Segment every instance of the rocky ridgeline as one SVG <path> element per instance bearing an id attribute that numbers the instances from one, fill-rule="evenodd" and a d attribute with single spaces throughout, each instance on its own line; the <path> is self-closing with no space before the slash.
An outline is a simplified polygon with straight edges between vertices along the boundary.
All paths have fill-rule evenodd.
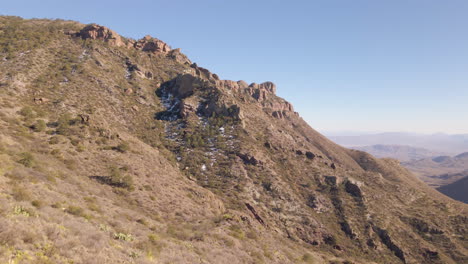
<path id="1" fill-rule="evenodd" d="M 190 65 L 192 72 L 188 74 L 181 75 L 171 82 L 168 91 L 178 99 L 177 106 L 180 116 L 186 117 L 192 112 L 199 110 L 199 106 L 185 99 L 194 93 L 194 90 L 203 86 L 213 86 L 219 89 L 227 90 L 234 94 L 245 94 L 249 95 L 254 99 L 267 111 L 274 117 L 281 119 L 293 114 L 297 115 L 290 103 L 276 96 L 276 86 L 273 82 L 256 83 L 248 84 L 244 81 L 221 80 L 218 76 L 190 61 L 179 49 L 172 49 L 169 45 L 162 41 L 148 35 L 139 40 L 124 39 L 114 31 L 106 27 L 95 24 L 91 24 L 86 26 L 78 32 L 68 32 L 69 35 L 86 39 L 102 40 L 115 47 L 124 47 L 130 49 L 135 49 L 154 54 L 164 55 L 177 61 L 183 64 Z M 202 112 L 208 116 L 213 113 L 234 116 L 241 119 L 240 107 L 234 104 L 226 107 L 225 102 L 216 102 L 212 101 L 205 104 L 205 108 Z M 147 73 L 140 73 L 141 77 L 148 77 Z M 138 69 L 138 65 L 132 65 L 132 69 Z"/>
<path id="2" fill-rule="evenodd" d="M 66 32 L 66 34 L 76 37 L 80 37 L 83 39 L 101 40 L 108 43 L 110 46 L 123 47 L 130 49 L 135 49 L 154 54 L 158 54 L 165 55 L 183 64 L 191 65 L 191 61 L 186 56 L 180 52 L 180 49 L 173 49 L 166 43 L 156 38 L 154 38 L 148 35 L 139 40 L 135 40 L 123 38 L 113 30 L 103 26 L 95 24 L 91 24 L 86 26 L 78 32 Z"/>
<path id="3" fill-rule="evenodd" d="M 283 99 L 276 96 L 276 85 L 271 82 L 266 82 L 259 84 L 256 83 L 248 84 L 244 81 L 220 80 L 218 75 L 212 73 L 208 70 L 199 66 L 195 63 L 191 65 L 192 73 L 181 75 L 171 82 L 166 90 L 179 99 L 181 103 L 180 112 L 180 116 L 185 117 L 199 109 L 198 102 L 193 102 L 193 100 L 187 100 L 187 98 L 194 94 L 195 90 L 204 87 L 213 87 L 217 89 L 223 90 L 229 94 L 237 96 L 245 94 L 257 101 L 262 108 L 273 116 L 280 119 L 284 118 L 292 114 L 297 115 L 291 104 Z M 227 98 L 212 97 L 206 105 L 210 106 L 201 111 L 206 115 L 210 115 L 213 113 L 230 116 L 241 119 L 243 116 L 239 106 Z"/>

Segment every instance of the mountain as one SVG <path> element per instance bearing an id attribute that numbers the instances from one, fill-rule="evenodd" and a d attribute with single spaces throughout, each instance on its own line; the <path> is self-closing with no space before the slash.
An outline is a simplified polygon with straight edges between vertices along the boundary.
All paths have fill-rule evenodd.
<path id="1" fill-rule="evenodd" d="M 467 263 L 468 206 L 450 199 L 421 182 L 394 160 L 376 158 L 364 152 L 343 148 L 312 129 L 293 109 L 292 105 L 275 94 L 276 86 L 270 82 L 248 84 L 243 81 L 222 80 L 215 74 L 193 63 L 178 49 L 174 49 L 161 40 L 150 36 L 137 40 L 126 38 L 106 27 L 94 24 L 86 25 L 71 21 L 0 17 L 0 185 L 0 261 L 7 263 L 356 263 Z"/>
<path id="2" fill-rule="evenodd" d="M 350 147 L 353 149 L 364 151 L 376 157 L 381 158 L 393 158 L 403 162 L 405 162 L 443 155 L 445 153 L 431 151 L 423 148 L 418 148 L 409 146 L 395 145 L 383 145 L 380 144 L 376 145 L 368 146 Z"/>
<path id="3" fill-rule="evenodd" d="M 332 135 L 328 137 L 334 142 L 343 146 L 350 147 L 357 147 L 376 145 L 404 145 L 419 148 L 424 148 L 432 151 L 445 153 L 453 155 L 457 153 L 468 152 L 468 134 L 450 135 L 439 133 L 430 135 L 413 133 L 393 132 L 388 132 L 388 133 L 356 135 L 346 136 L 343 135 L 339 136 Z"/>
<path id="4" fill-rule="evenodd" d="M 437 190 L 454 199 L 464 202 L 464 203 L 468 203 L 468 171 L 465 171 L 464 175 L 466 176 L 452 183 L 437 188 Z"/>
<path id="5" fill-rule="evenodd" d="M 453 156 L 440 156 L 407 162 L 403 162 L 402 165 L 413 172 L 418 175 L 418 177 L 430 185 L 434 187 L 438 187 L 452 183 L 462 178 L 467 175 L 466 172 L 468 172 L 468 152 Z"/>

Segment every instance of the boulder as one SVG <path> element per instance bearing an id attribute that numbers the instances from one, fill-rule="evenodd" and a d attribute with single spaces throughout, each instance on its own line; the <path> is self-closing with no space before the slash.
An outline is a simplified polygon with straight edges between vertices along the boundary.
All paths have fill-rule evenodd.
<path id="1" fill-rule="evenodd" d="M 308 159 L 313 159 L 317 156 L 316 155 L 309 151 L 308 150 L 305 154 Z"/>

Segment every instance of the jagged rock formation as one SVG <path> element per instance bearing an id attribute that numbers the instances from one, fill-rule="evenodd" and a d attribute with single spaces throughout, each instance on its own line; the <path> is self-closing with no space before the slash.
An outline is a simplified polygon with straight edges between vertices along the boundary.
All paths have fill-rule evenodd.
<path id="1" fill-rule="evenodd" d="M 90 24 L 82 29 L 79 33 L 79 36 L 84 39 L 87 39 L 102 40 L 109 43 L 109 45 L 117 46 L 118 47 L 123 46 L 125 45 L 120 36 L 115 32 L 114 31 L 107 28 L 106 27 L 95 24 Z"/>
<path id="2" fill-rule="evenodd" d="M 0 220 L 0 260 L 20 262 L 25 255 L 32 263 L 41 261 L 85 263 L 125 262 L 148 263 L 298 263 L 303 262 L 330 263 L 464 263 L 467 259 L 466 239 L 468 227 L 467 205 L 452 201 L 424 185 L 393 160 L 375 158 L 363 152 L 343 148 L 331 142 L 308 126 L 287 102 L 275 95 L 276 87 L 270 82 L 249 85 L 242 81 L 221 80 L 217 75 L 191 62 L 181 53 L 149 37 L 138 43 L 122 38 L 126 46 L 114 45 L 117 36 L 99 27 L 92 27 L 89 34 L 95 41 L 83 41 L 81 30 L 87 26 L 72 22 L 39 20 L 37 24 L 22 19 L 0 17 L 0 26 L 6 33 L 0 40 L 1 48 L 12 44 L 22 48 L 5 55 L 0 67 L 0 86 L 5 92 L 0 94 Z M 21 47 L 15 36 L 23 35 L 36 42 L 45 39 L 32 33 L 50 34 L 42 45 Z"/>
<path id="3" fill-rule="evenodd" d="M 138 50 L 141 50 L 146 52 L 157 53 L 162 53 L 167 54 L 172 49 L 166 43 L 160 40 L 159 40 L 148 35 L 143 38 L 135 42 L 133 46 Z"/>

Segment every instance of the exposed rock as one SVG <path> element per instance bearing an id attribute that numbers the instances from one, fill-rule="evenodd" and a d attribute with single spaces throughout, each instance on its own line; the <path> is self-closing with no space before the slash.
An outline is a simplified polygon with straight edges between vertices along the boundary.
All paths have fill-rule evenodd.
<path id="1" fill-rule="evenodd" d="M 191 114 L 196 112 L 197 108 L 197 106 L 188 102 L 184 100 L 180 104 L 180 112 L 179 110 L 180 115 L 182 118 L 186 118 Z"/>
<path id="2" fill-rule="evenodd" d="M 246 206 L 249 210 L 254 216 L 255 218 L 260 224 L 265 225 L 265 222 L 263 220 L 256 211 L 253 206 L 248 203 L 245 203 Z"/>
<path id="3" fill-rule="evenodd" d="M 335 186 L 341 182 L 341 179 L 336 176 L 324 176 L 325 182 L 327 184 L 333 186 Z"/>
<path id="4" fill-rule="evenodd" d="M 422 254 L 425 259 L 430 262 L 432 262 L 440 260 L 439 252 L 428 249 L 423 249 L 423 253 Z"/>
<path id="5" fill-rule="evenodd" d="M 309 151 L 308 150 L 305 154 L 308 159 L 313 159 L 317 156 L 316 155 Z"/>
<path id="6" fill-rule="evenodd" d="M 78 117 L 79 117 L 82 124 L 89 124 L 90 118 L 90 116 L 86 114 L 79 114 Z"/>
<path id="7" fill-rule="evenodd" d="M 410 218 L 402 217 L 401 219 L 405 222 L 412 226 L 412 227 L 420 233 L 433 234 L 442 234 L 445 233 L 441 230 L 435 227 L 430 226 L 429 224 L 421 219 L 415 218 Z"/>
<path id="8" fill-rule="evenodd" d="M 183 74 L 185 75 L 180 75 L 175 79 L 175 83 L 174 84 L 170 89 L 170 93 L 179 98 L 184 98 L 189 96 L 193 93 L 194 89 L 200 87 L 201 85 L 201 81 L 196 77 L 190 74 Z"/>
<path id="9" fill-rule="evenodd" d="M 332 206 L 331 202 L 322 195 L 317 193 L 316 194 L 312 194 L 308 196 L 307 203 L 307 205 L 316 211 L 316 212 L 321 213 L 329 211 L 332 207 Z"/>
<path id="10" fill-rule="evenodd" d="M 128 88 L 124 90 L 124 93 L 128 95 L 131 95 L 133 93 L 133 89 L 129 88 Z"/>
<path id="11" fill-rule="evenodd" d="M 202 79 L 213 81 L 214 83 L 218 83 L 219 79 L 219 77 L 215 74 L 213 74 L 208 70 L 204 68 L 200 67 L 195 63 L 193 63 L 190 67 L 194 69 L 195 73 L 196 76 Z"/>
<path id="12" fill-rule="evenodd" d="M 148 71 L 146 72 L 145 73 L 145 77 L 149 79 L 153 79 L 153 73 Z"/>
<path id="13" fill-rule="evenodd" d="M 361 185 L 348 179 L 345 183 L 345 188 L 346 192 L 347 192 L 353 196 L 357 197 L 362 198 L 363 196 L 360 186 Z"/>
<path id="14" fill-rule="evenodd" d="M 336 167 L 335 163 L 333 163 L 329 166 L 333 169 L 336 169 Z"/>
<path id="15" fill-rule="evenodd" d="M 253 156 L 249 154 L 243 154 L 241 153 L 237 155 L 242 159 L 244 163 L 248 165 L 252 165 L 256 166 L 260 164 L 262 164 L 262 162 L 257 159 Z"/>
<path id="16" fill-rule="evenodd" d="M 241 80 L 236 83 L 238 84 L 240 89 L 244 89 L 248 88 L 248 85 L 245 81 Z"/>
<path id="17" fill-rule="evenodd" d="M 180 49 L 178 48 L 176 49 L 170 50 L 167 55 L 170 59 L 171 58 L 180 63 L 183 64 L 189 65 L 192 64 L 192 63 L 185 54 L 181 53 Z"/>
<path id="18" fill-rule="evenodd" d="M 102 40 L 109 43 L 110 45 L 119 47 L 121 46 L 125 46 L 125 44 L 122 40 L 120 36 L 114 31 L 106 27 L 95 24 L 90 24 L 85 27 L 81 30 L 79 34 L 82 39 L 95 39 Z"/>
<path id="19" fill-rule="evenodd" d="M 243 119 L 243 115 L 239 106 L 234 104 L 231 104 L 222 100 L 210 100 L 201 107 L 200 111 L 203 115 L 208 117 L 213 115 L 214 114 L 218 115 L 219 116 L 225 116 L 232 117 L 238 120 Z"/>
<path id="20" fill-rule="evenodd" d="M 49 102 L 49 99 L 45 98 L 41 97 L 43 98 L 34 98 L 34 102 L 37 104 L 41 104 Z"/>
<path id="21" fill-rule="evenodd" d="M 377 234 L 380 238 L 383 244 L 385 244 L 389 250 L 390 250 L 399 258 L 405 263 L 406 263 L 406 259 L 405 258 L 404 253 L 401 249 L 401 248 L 396 245 L 392 240 L 388 232 L 387 231 L 376 226 L 372 226 L 373 229 Z"/>
<path id="22" fill-rule="evenodd" d="M 275 94 L 276 90 L 276 85 L 271 82 L 265 82 L 261 84 L 251 83 L 245 91 L 249 94 L 255 99 L 260 102 L 264 101 L 268 98 L 270 94 Z"/>
<path id="23" fill-rule="evenodd" d="M 171 49 L 169 45 L 168 45 L 164 42 L 156 38 L 152 37 L 148 35 L 134 43 L 134 47 L 139 50 L 152 53 L 162 53 L 167 54 Z"/>
<path id="24" fill-rule="evenodd" d="M 349 223 L 346 220 L 340 223 L 341 229 L 349 238 L 354 239 L 358 236 L 356 234 L 353 230 Z"/>
<path id="25" fill-rule="evenodd" d="M 273 111 L 272 114 L 273 117 L 280 119 L 284 118 L 286 115 L 286 113 L 282 111 Z"/>
<path id="26" fill-rule="evenodd" d="M 225 89 L 231 90 L 235 92 L 238 92 L 240 89 L 238 82 L 233 81 L 229 80 L 220 80 L 218 83 L 219 86 Z"/>

